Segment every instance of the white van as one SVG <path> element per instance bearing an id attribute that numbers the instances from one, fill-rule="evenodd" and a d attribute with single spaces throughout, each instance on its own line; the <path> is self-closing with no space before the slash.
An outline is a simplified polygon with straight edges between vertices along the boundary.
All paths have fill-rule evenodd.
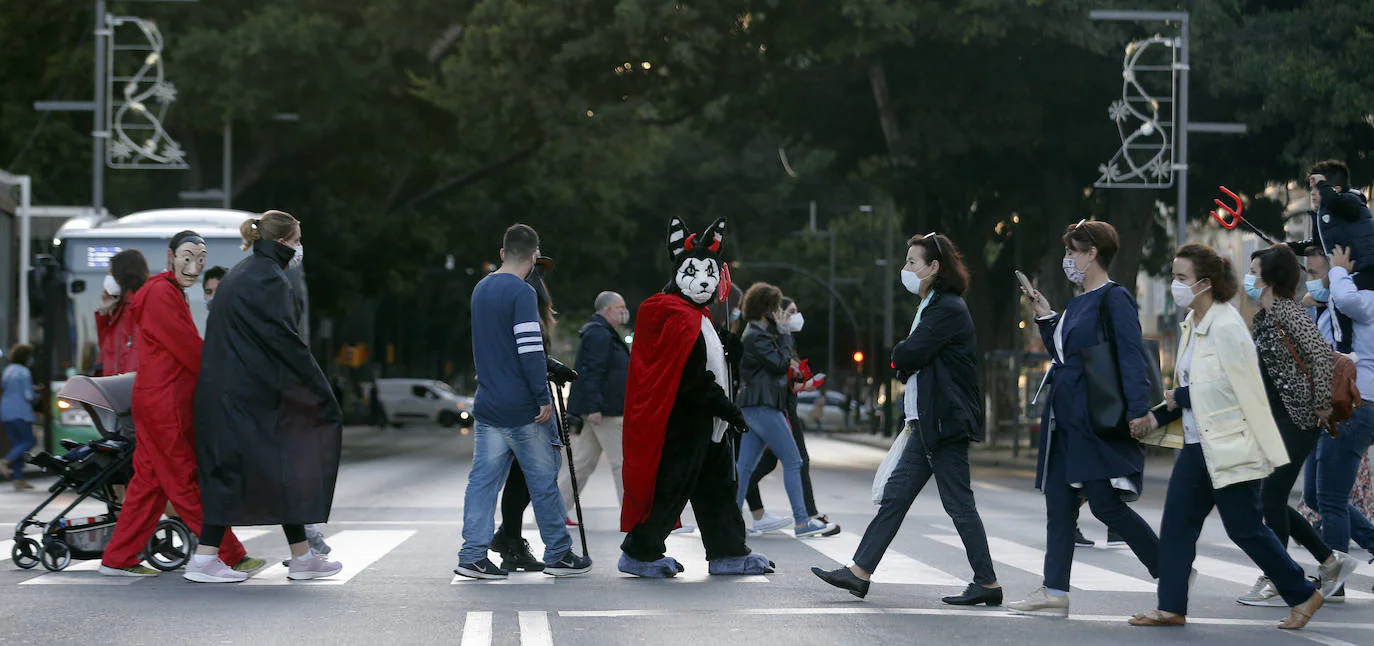
<path id="1" fill-rule="evenodd" d="M 391 378 L 377 379 L 377 387 L 380 393 L 380 401 L 390 423 L 399 425 L 406 423 L 436 423 L 445 427 L 470 426 L 475 422 L 472 413 L 472 398 L 459 395 L 447 384 L 438 380 Z"/>

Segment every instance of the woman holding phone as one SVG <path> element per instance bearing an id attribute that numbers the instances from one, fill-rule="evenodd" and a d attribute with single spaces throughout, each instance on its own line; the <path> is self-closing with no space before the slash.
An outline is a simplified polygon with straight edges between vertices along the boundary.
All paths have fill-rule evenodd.
<path id="1" fill-rule="evenodd" d="M 1062 313 L 1056 313 L 1037 290 L 1021 287 L 1031 301 L 1044 344 L 1054 357 L 1049 379 L 1049 402 L 1044 411 L 1036 486 L 1046 495 L 1047 521 L 1043 585 L 1025 599 L 1007 605 L 1008 609 L 1021 614 L 1055 617 L 1067 617 L 1070 605 L 1068 596 L 1080 497 L 1086 497 L 1094 515 L 1124 539 L 1153 577 L 1159 564 L 1159 540 L 1146 521 L 1123 502 L 1121 492 L 1140 494 L 1145 456 L 1143 447 L 1134 438 L 1096 434 L 1088 417 L 1089 404 L 1082 350 L 1100 344 L 1100 330 L 1107 326 L 1112 330 L 1129 420 L 1144 416 L 1150 407 L 1148 373 L 1136 303 L 1129 291 L 1110 280 L 1107 269 L 1119 246 L 1117 231 L 1109 223 L 1084 220 L 1068 228 L 1062 238 L 1066 253 L 1062 265 L 1065 276 L 1083 292 L 1069 301 Z"/>

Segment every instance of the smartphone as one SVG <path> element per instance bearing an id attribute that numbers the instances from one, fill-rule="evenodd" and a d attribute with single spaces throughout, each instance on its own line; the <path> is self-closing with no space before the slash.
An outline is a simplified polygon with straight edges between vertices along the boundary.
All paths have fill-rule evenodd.
<path id="1" fill-rule="evenodd" d="M 1028 295 L 1034 293 L 1035 289 L 1025 274 L 1019 270 L 1013 270 L 1022 287 Z"/>

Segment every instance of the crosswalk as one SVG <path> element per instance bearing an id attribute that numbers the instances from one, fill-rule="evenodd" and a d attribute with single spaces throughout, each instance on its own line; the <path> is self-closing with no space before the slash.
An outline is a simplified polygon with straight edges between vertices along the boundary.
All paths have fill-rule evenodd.
<path id="1" fill-rule="evenodd" d="M 275 561 L 244 583 L 244 587 L 296 585 L 353 585 L 364 572 L 374 571 L 399 576 L 433 576 L 433 572 L 414 572 L 417 550 L 433 557 L 436 544 L 455 551 L 460 527 L 455 521 L 375 521 L 343 522 L 327 527 L 332 557 L 346 566 L 338 576 L 306 582 L 289 582 L 287 568 Z M 799 539 L 784 530 L 750 540 L 751 547 L 777 562 L 779 572 L 768 576 L 712 577 L 707 572 L 704 547 L 699 531 L 668 537 L 668 553 L 678 559 L 687 569 L 669 583 L 676 585 L 747 585 L 781 580 L 796 582 L 813 565 L 833 567 L 850 564 L 861 539 L 858 533 L 844 532 L 832 537 Z M 902 535 L 886 553 L 874 577 L 874 584 L 960 588 L 969 580 L 961 539 L 947 526 L 935 524 Z M 1079 549 L 1072 573 L 1073 588 L 1096 592 L 1152 593 L 1156 584 L 1128 549 Z M 28 586 L 136 586 L 152 579 L 101 576 L 98 561 L 75 561 L 62 572 L 47 572 L 40 567 L 22 572 L 8 558 L 0 562 L 0 585 L 13 583 Z M 1261 573 L 1242 553 L 1227 543 L 1202 543 L 1194 564 L 1200 576 L 1239 596 Z M 1045 554 L 1040 546 L 1021 537 L 989 536 L 989 548 L 1000 572 L 1008 568 L 1039 578 Z M 586 578 L 607 580 L 632 578 L 615 570 L 620 534 L 602 530 L 588 534 L 597 568 Z M 285 551 L 279 529 L 254 527 L 235 530 L 254 555 Z M 477 581 L 447 574 L 453 586 L 555 585 L 561 580 L 544 574 L 518 572 L 503 580 Z M 1374 600 L 1368 589 L 1371 571 L 1364 565 L 1347 588 L 1347 599 L 1353 602 Z M 425 567 L 448 573 L 454 553 L 447 550 L 440 559 L 424 559 Z M 531 522 L 523 532 L 537 558 L 544 552 L 539 534 Z M 1295 547 L 1292 555 L 1311 573 L 1315 573 L 1315 562 Z M 0 554 L 8 557 L 13 540 L 0 540 Z M 471 616 L 477 634 L 483 617 Z"/>

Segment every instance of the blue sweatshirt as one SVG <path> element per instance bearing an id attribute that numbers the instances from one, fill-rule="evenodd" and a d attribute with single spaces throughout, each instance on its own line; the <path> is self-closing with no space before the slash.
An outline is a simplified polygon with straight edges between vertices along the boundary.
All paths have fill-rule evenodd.
<path id="1" fill-rule="evenodd" d="M 31 373 L 27 366 L 11 363 L 4 368 L 2 380 L 3 386 L 3 398 L 0 402 L 0 420 L 7 421 L 35 422 L 35 417 L 32 404 L 37 400 Z"/>
<path id="2" fill-rule="evenodd" d="M 493 427 L 508 428 L 532 425 L 540 407 L 550 403 L 547 381 L 546 362 L 534 288 L 513 274 L 494 273 L 481 280 L 472 292 L 471 307 L 473 355 L 478 384 L 474 405 L 474 415 L 477 421 Z"/>

